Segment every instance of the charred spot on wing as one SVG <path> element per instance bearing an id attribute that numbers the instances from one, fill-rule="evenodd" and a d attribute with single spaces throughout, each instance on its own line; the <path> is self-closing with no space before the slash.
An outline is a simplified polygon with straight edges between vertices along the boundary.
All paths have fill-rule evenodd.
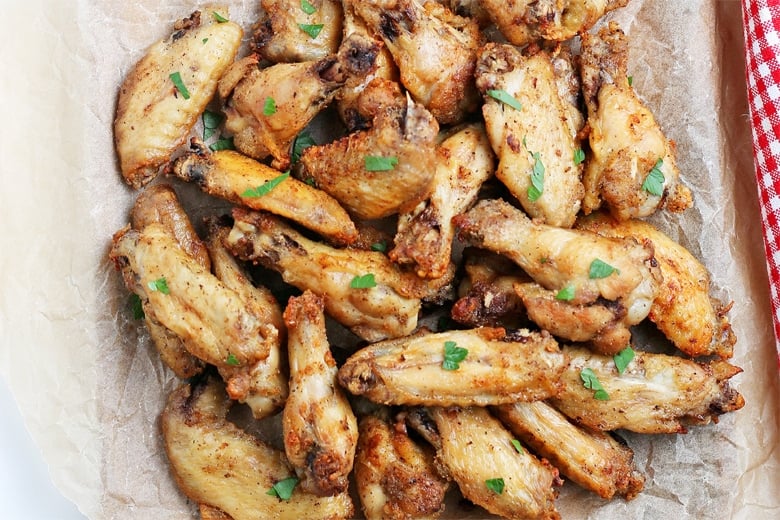
<path id="1" fill-rule="evenodd" d="M 394 19 L 390 13 L 383 12 L 380 16 L 380 31 L 382 35 L 391 41 L 393 41 L 400 35 L 400 31 L 398 27 L 398 22 Z"/>

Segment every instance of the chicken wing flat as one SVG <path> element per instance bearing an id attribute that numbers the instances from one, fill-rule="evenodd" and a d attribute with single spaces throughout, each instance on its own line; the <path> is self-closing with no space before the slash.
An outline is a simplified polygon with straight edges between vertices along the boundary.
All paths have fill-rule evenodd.
<path id="1" fill-rule="evenodd" d="M 312 0 L 308 2 L 309 8 L 305 11 L 300 0 L 261 0 L 263 15 L 254 28 L 253 46 L 262 57 L 274 63 L 314 61 L 336 53 L 341 42 L 342 28 L 342 9 L 341 2 L 337 0 Z"/>
<path id="2" fill-rule="evenodd" d="M 630 500 L 643 490 L 645 477 L 637 471 L 633 462 L 633 450 L 607 433 L 576 426 L 557 410 L 543 401 L 530 402 L 520 402 L 496 407 L 492 410 L 508 429 L 532 449 L 534 453 L 552 463 L 567 478 L 605 499 L 610 499 L 617 495 L 621 495 Z"/>
<path id="3" fill-rule="evenodd" d="M 567 312 L 576 312 L 575 306 L 598 304 L 607 308 L 615 318 L 607 329 L 598 329 L 592 339 L 599 350 L 612 353 L 622 349 L 630 338 L 629 327 L 640 322 L 647 316 L 662 277 L 653 256 L 652 243 L 646 242 L 641 244 L 632 239 L 609 238 L 585 231 L 564 229 L 533 222 L 519 210 L 500 200 L 483 200 L 468 212 L 454 218 L 460 237 L 475 246 L 485 248 L 506 256 L 514 261 L 543 288 L 551 292 L 557 306 L 545 306 L 538 314 L 543 315 L 553 312 L 563 318 Z M 566 338 L 580 331 L 575 317 L 566 322 L 577 327 L 567 331 L 565 327 L 556 327 L 554 334 Z M 533 311 L 529 306 L 530 299 L 525 302 L 530 317 L 534 319 Z M 551 326 L 557 324 L 553 316 L 544 323 Z M 549 302 L 549 297 L 542 294 L 539 303 Z M 521 297 L 527 292 L 521 286 Z"/>
<path id="4" fill-rule="evenodd" d="M 301 156 L 302 177 L 313 181 L 317 187 L 325 191 L 340 202 L 353 214 L 362 219 L 377 219 L 402 211 L 409 211 L 430 194 L 435 168 L 435 142 L 439 127 L 432 115 L 421 105 L 409 100 L 403 107 L 392 106 L 383 108 L 375 117 L 370 129 L 353 133 L 326 145 L 308 147 Z"/>
<path id="5" fill-rule="evenodd" d="M 420 432 L 437 447 L 437 460 L 457 484 L 465 497 L 490 512 L 506 518 L 529 519 L 560 519 L 554 503 L 557 493 L 554 487 L 562 485 L 557 470 L 545 460 L 540 460 L 526 450 L 518 451 L 513 444 L 514 438 L 499 421 L 484 408 L 478 407 L 463 408 L 459 407 L 431 407 L 413 411 L 410 415 L 410 421 L 417 430 L 418 424 L 424 424 L 428 431 Z"/>
<path id="6" fill-rule="evenodd" d="M 478 107 L 478 98 L 473 79 L 477 52 L 482 42 L 478 25 L 472 20 L 455 15 L 445 7 L 434 2 L 421 2 L 417 0 L 350 0 L 346 1 L 365 22 L 371 32 L 381 36 L 399 68 L 402 83 L 416 101 L 426 107 L 441 124 L 457 123 Z"/>
<path id="7" fill-rule="evenodd" d="M 228 247 L 239 258 L 262 264 L 281 273 L 284 281 L 302 290 L 308 289 L 323 297 L 327 313 L 363 339 L 374 341 L 407 335 L 415 329 L 422 298 L 434 290 L 412 273 L 404 273 L 381 252 L 337 249 L 308 239 L 278 219 L 270 215 L 235 209 L 233 213 L 235 223 L 228 240 Z M 354 281 L 365 280 L 365 288 L 359 288 L 361 284 Z"/>
<path id="8" fill-rule="evenodd" d="M 294 477 L 294 472 L 282 451 L 275 449 L 231 423 L 226 418 L 230 403 L 220 382 L 211 377 L 207 382 L 193 385 L 184 384 L 171 393 L 161 419 L 164 445 L 176 482 L 183 493 L 215 519 L 252 520 L 263 518 L 298 520 L 302 518 L 332 520 L 351 518 L 354 508 L 349 495 L 344 493 L 329 497 L 321 497 L 307 493 L 296 486 L 288 500 L 273 495 L 274 485 Z"/>
<path id="9" fill-rule="evenodd" d="M 613 216 L 621 220 L 648 216 L 662 206 L 672 211 L 682 211 L 692 204 L 691 191 L 679 182 L 679 170 L 676 163 L 674 143 L 666 138 L 649 109 L 641 102 L 629 84 L 627 75 L 628 43 L 626 36 L 616 23 L 612 22 L 595 34 L 582 34 L 582 70 L 584 95 L 588 111 L 589 138 L 591 153 L 588 159 L 583 180 L 585 191 L 583 209 L 586 214 L 598 208 L 603 199 Z"/>
<path id="10" fill-rule="evenodd" d="M 434 460 L 434 452 L 428 447 L 415 442 L 409 437 L 404 422 L 391 423 L 384 418 L 374 415 L 360 417 L 359 424 L 359 438 L 355 463 L 355 481 L 366 519 L 373 520 L 437 519 L 444 510 L 444 497 L 450 483 L 438 473 Z"/>
<path id="11" fill-rule="evenodd" d="M 445 140 L 437 147 L 435 159 L 436 163 L 433 181 L 433 190 L 427 200 L 417 205 L 412 212 L 400 214 L 395 239 L 395 247 L 388 253 L 391 259 L 400 264 L 412 264 L 419 276 L 425 278 L 438 278 L 446 274 L 451 261 L 452 243 L 455 231 L 451 219 L 471 206 L 475 201 L 482 183 L 494 173 L 494 157 L 483 126 L 474 124 L 464 127 Z"/>
<path id="12" fill-rule="evenodd" d="M 171 186 L 164 184 L 156 184 L 148 187 L 139 194 L 132 209 L 131 218 L 133 229 L 141 230 L 151 223 L 161 224 L 173 235 L 181 248 L 207 269 L 212 265 L 205 245 L 197 235 L 176 194 Z M 160 323 L 147 299 L 143 298 L 141 301 L 144 312 L 144 320 L 153 343 L 159 352 L 162 362 L 167 366 L 181 379 L 189 378 L 201 372 L 204 367 L 203 362 L 189 353 L 179 337 Z"/>
<path id="13" fill-rule="evenodd" d="M 564 41 L 588 30 L 607 12 L 626 5 L 629 0 L 519 0 L 508 2 L 497 0 L 479 0 L 480 7 L 485 10 L 507 40 L 515 45 L 522 46 L 540 39 L 558 41 Z"/>
<path id="14" fill-rule="evenodd" d="M 710 275 L 706 268 L 686 249 L 649 223 L 637 220 L 618 221 L 603 213 L 595 213 L 577 221 L 577 228 L 589 230 L 607 236 L 646 238 L 653 242 L 656 259 L 663 275 L 663 281 L 650 309 L 649 318 L 678 349 L 692 357 L 714 355 L 724 358 L 731 358 L 736 339 L 727 316 L 730 305 L 724 305 L 710 296 Z"/>
<path id="15" fill-rule="evenodd" d="M 255 210 L 264 210 L 290 219 L 316 232 L 337 244 L 348 244 L 357 239 L 357 229 L 344 208 L 328 194 L 277 170 L 231 150 L 211 152 L 202 144 L 193 142 L 193 151 L 178 158 L 171 166 L 170 172 L 182 180 L 197 183 L 206 193 Z"/>
<path id="16" fill-rule="evenodd" d="M 255 418 L 260 419 L 274 414 L 283 406 L 288 395 L 288 380 L 283 365 L 283 357 L 280 351 L 286 337 L 286 329 L 278 302 L 269 290 L 263 286 L 256 287 L 251 283 L 246 274 L 224 244 L 231 227 L 222 224 L 217 218 L 209 218 L 207 222 L 208 234 L 208 247 L 212 260 L 214 275 L 227 287 L 240 294 L 252 314 L 259 317 L 261 321 L 273 325 L 279 332 L 277 341 L 269 342 L 269 354 L 264 360 L 256 362 L 250 371 L 248 384 L 249 388 L 247 396 L 243 400 L 250 407 Z M 223 375 L 227 371 L 223 368 Z"/>
<path id="17" fill-rule="evenodd" d="M 560 351 L 556 342 L 550 335 L 521 329 L 508 335 L 503 328 L 481 328 L 433 333 L 422 331 L 412 336 L 374 343 L 350 356 L 339 370 L 338 376 L 340 384 L 355 395 L 361 395 L 375 402 L 384 404 L 484 406 L 494 404 L 543 399 L 558 393 L 558 377 L 566 367 L 567 359 Z"/>
<path id="18" fill-rule="evenodd" d="M 551 404 L 581 425 L 605 431 L 621 428 L 640 433 L 686 433 L 686 425 L 707 424 L 722 414 L 744 407 L 744 398 L 729 385 L 729 379 L 743 370 L 724 361 L 714 361 L 708 364 L 700 364 L 680 357 L 636 351 L 634 357 L 623 373 L 619 374 L 612 357 L 595 354 L 586 349 L 578 347 L 565 347 L 564 351 L 570 356 L 571 362 L 563 376 L 565 389 L 559 396 L 550 400 Z M 585 385 L 593 386 L 590 370 L 607 395 L 598 395 Z"/>
<path id="19" fill-rule="evenodd" d="M 571 227 L 579 210 L 584 191 L 581 180 L 582 166 L 575 161 L 575 153 L 579 148 L 576 133 L 568 120 L 568 112 L 560 95 L 553 64 L 549 55 L 543 51 L 527 57 L 511 45 L 489 43 L 481 50 L 477 65 L 476 76 L 477 86 L 486 99 L 482 110 L 491 144 L 499 160 L 496 176 L 521 203 L 530 216 L 550 225 L 562 227 Z M 501 93 L 510 96 L 509 100 L 496 99 Z M 514 106 L 506 101 L 520 105 Z"/>
<path id="20" fill-rule="evenodd" d="M 344 41 L 337 54 L 317 60 L 298 63 L 281 63 L 265 68 L 258 68 L 258 55 L 250 55 L 235 63 L 219 83 L 220 96 L 227 100 L 225 110 L 226 117 L 225 128 L 233 134 L 236 150 L 259 160 L 273 155 L 275 169 L 286 170 L 290 164 L 290 149 L 295 138 L 323 108 L 331 102 L 338 91 L 351 76 L 363 76 L 372 70 L 379 47 L 374 40 L 354 35 Z"/>
<path id="21" fill-rule="evenodd" d="M 358 436 L 357 420 L 336 379 L 337 371 L 336 363 L 332 356 L 326 334 L 324 310 L 322 298 L 307 290 L 300 297 L 291 297 L 283 315 L 289 332 L 288 353 L 290 368 L 290 396 L 283 412 L 283 435 L 286 455 L 301 479 L 300 485 L 303 490 L 322 496 L 331 496 L 346 492 L 349 483 L 348 476 L 352 470 Z"/>
<path id="22" fill-rule="evenodd" d="M 151 46 L 144 57 L 131 70 L 120 88 L 114 125 L 114 139 L 122 173 L 127 183 L 137 189 L 147 184 L 156 176 L 159 167 L 168 162 L 174 150 L 183 143 L 200 115 L 216 91 L 219 78 L 235 58 L 243 35 L 242 27 L 232 22 L 218 22 L 216 15 L 227 19 L 227 8 L 217 7 L 208 15 L 202 16 L 201 11 L 195 11 L 191 16 L 176 23 L 172 35 Z"/>

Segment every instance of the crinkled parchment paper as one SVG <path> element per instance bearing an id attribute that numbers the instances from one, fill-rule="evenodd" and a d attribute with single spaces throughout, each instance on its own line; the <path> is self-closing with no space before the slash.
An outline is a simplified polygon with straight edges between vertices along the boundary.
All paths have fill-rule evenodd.
<path id="1" fill-rule="evenodd" d="M 4 122 L 0 127 L 0 223 L 0 371 L 18 400 L 28 428 L 48 462 L 54 482 L 89 518 L 187 519 L 194 511 L 173 485 L 162 450 L 157 419 L 166 395 L 175 383 L 159 362 L 142 327 L 128 320 L 127 293 L 106 257 L 111 234 L 125 224 L 135 195 L 119 178 L 112 146 L 111 126 L 118 84 L 149 44 L 166 35 L 174 21 L 189 14 L 199 4 L 182 0 L 85 1 L 28 0 L 4 6 L 5 30 L 0 52 L 0 103 Z M 716 425 L 692 428 L 688 435 L 626 436 L 647 479 L 645 491 L 631 503 L 619 499 L 607 503 L 567 483 L 557 504 L 564 518 L 779 518 L 780 510 L 780 451 L 778 447 L 778 377 L 746 110 L 740 6 L 738 1 L 633 1 L 615 15 L 632 40 L 631 71 L 635 87 L 652 108 L 668 135 L 677 142 L 683 179 L 695 192 L 696 206 L 681 216 L 662 216 L 655 220 L 699 256 L 712 272 L 717 297 L 735 302 L 730 316 L 739 339 L 733 362 L 746 370 L 733 380 L 748 402 L 743 410 L 726 416 Z M 249 30 L 258 2 L 230 2 L 231 16 Z M 176 184 L 183 198 L 198 196 L 192 187 Z"/>

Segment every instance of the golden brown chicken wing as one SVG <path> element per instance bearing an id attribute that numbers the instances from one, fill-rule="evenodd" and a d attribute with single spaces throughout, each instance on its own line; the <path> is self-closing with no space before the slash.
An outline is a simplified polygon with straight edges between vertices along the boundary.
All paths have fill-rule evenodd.
<path id="1" fill-rule="evenodd" d="M 228 18 L 227 8 L 215 7 L 206 15 L 197 10 L 189 17 L 176 23 L 172 35 L 154 44 L 128 74 L 120 88 L 114 127 L 114 139 L 122 173 L 127 183 L 137 189 L 149 183 L 157 174 L 158 168 L 169 160 L 174 150 L 183 143 L 203 110 L 216 92 L 218 80 L 237 55 L 243 32 L 239 25 L 232 22 L 220 22 L 216 17 Z"/>

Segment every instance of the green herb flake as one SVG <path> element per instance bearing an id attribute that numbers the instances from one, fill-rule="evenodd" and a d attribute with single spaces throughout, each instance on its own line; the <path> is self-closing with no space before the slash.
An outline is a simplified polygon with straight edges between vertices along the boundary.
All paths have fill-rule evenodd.
<path id="1" fill-rule="evenodd" d="M 256 187 L 245 190 L 241 196 L 245 198 L 255 198 L 264 196 L 269 193 L 281 183 L 290 177 L 290 172 L 287 171 L 274 178 L 267 181 L 263 184 Z"/>
<path id="2" fill-rule="evenodd" d="M 225 361 L 226 364 L 232 366 L 238 366 L 240 365 L 240 361 L 236 358 L 234 354 L 230 353 Z"/>
<path id="3" fill-rule="evenodd" d="M 142 302 L 138 294 L 132 293 L 129 298 L 129 305 L 133 315 L 133 318 L 136 320 L 145 319 L 145 314 L 143 308 Z"/>
<path id="4" fill-rule="evenodd" d="M 619 374 L 623 374 L 627 367 L 635 357 L 635 353 L 631 346 L 627 346 L 627 347 L 616 354 L 613 357 L 614 362 Z"/>
<path id="5" fill-rule="evenodd" d="M 386 252 L 387 248 L 387 242 L 384 240 L 371 244 L 371 249 L 372 251 L 381 252 Z"/>
<path id="6" fill-rule="evenodd" d="M 616 268 L 597 258 L 592 261 L 589 268 L 589 279 L 600 279 L 605 278 L 609 276 L 614 273 L 620 273 L 620 271 Z"/>
<path id="7" fill-rule="evenodd" d="M 499 101 L 504 104 L 509 106 L 517 110 L 522 110 L 522 106 L 520 102 L 513 96 L 503 89 L 497 90 L 487 90 L 487 95 Z"/>
<path id="8" fill-rule="evenodd" d="M 445 341 L 444 346 L 444 358 L 442 364 L 442 369 L 450 371 L 457 370 L 459 367 L 459 363 L 465 359 L 468 353 L 467 349 L 457 346 L 456 342 L 452 341 Z"/>
<path id="9" fill-rule="evenodd" d="M 163 294 L 170 294 L 170 290 L 168 286 L 167 281 L 164 277 L 161 277 L 156 280 L 147 282 L 147 287 L 152 291 L 157 291 Z"/>
<path id="10" fill-rule="evenodd" d="M 629 86 L 632 86 L 633 84 L 633 76 L 629 75 L 628 77 L 627 75 L 627 81 Z"/>
<path id="11" fill-rule="evenodd" d="M 298 485 L 299 479 L 295 477 L 290 477 L 279 481 L 273 485 L 271 489 L 268 490 L 266 494 L 277 497 L 283 500 L 288 500 L 291 498 L 294 488 Z"/>
<path id="12" fill-rule="evenodd" d="M 204 38 L 203 37 L 202 42 L 204 45 L 208 42 L 209 38 Z"/>
<path id="13" fill-rule="evenodd" d="M 274 98 L 270 97 L 266 97 L 264 102 L 263 111 L 263 116 L 270 116 L 275 114 L 277 110 L 276 104 Z"/>
<path id="14" fill-rule="evenodd" d="M 512 439 L 511 442 L 512 445 L 518 453 L 523 454 L 524 452 L 523 448 L 519 440 L 515 439 Z"/>
<path id="15" fill-rule="evenodd" d="M 570 301 L 574 299 L 575 295 L 575 290 L 574 286 L 569 285 L 559 290 L 556 294 L 555 299 L 565 301 Z"/>
<path id="16" fill-rule="evenodd" d="M 221 114 L 207 110 L 205 110 L 202 115 L 202 121 L 204 129 L 203 132 L 203 139 L 204 141 L 213 136 L 225 118 Z"/>
<path id="17" fill-rule="evenodd" d="M 369 273 L 361 276 L 356 276 L 351 280 L 350 284 L 350 288 L 355 289 L 367 289 L 375 287 L 376 285 L 375 277 L 373 273 Z"/>
<path id="18" fill-rule="evenodd" d="M 583 382 L 584 387 L 595 391 L 593 397 L 597 400 L 608 400 L 609 396 L 602 386 L 593 370 L 589 368 L 583 368 L 580 373 L 580 377 Z"/>
<path id="19" fill-rule="evenodd" d="M 365 167 L 366 171 L 391 171 L 398 163 L 398 159 L 395 157 L 369 156 L 365 156 Z"/>
<path id="20" fill-rule="evenodd" d="M 585 161 L 585 153 L 583 149 L 581 148 L 577 148 L 579 149 L 575 150 L 573 160 L 575 165 L 579 165 Z"/>
<path id="21" fill-rule="evenodd" d="M 293 146 L 291 157 L 291 162 L 296 163 L 300 159 L 301 155 L 306 148 L 313 146 L 317 144 L 312 137 L 309 132 L 304 130 L 296 137 L 294 141 Z"/>
<path id="22" fill-rule="evenodd" d="M 651 194 L 657 196 L 662 196 L 664 187 L 665 178 L 660 168 L 663 166 L 663 160 L 659 158 L 653 167 L 652 167 L 644 181 L 641 188 Z"/>
<path id="23" fill-rule="evenodd" d="M 316 13 L 316 9 L 309 1 L 305 0 L 301 0 L 300 6 L 302 11 L 309 15 Z"/>
<path id="24" fill-rule="evenodd" d="M 227 137 L 221 136 L 217 141 L 209 145 L 209 149 L 214 152 L 224 150 L 231 150 L 235 149 L 233 142 L 233 137 Z"/>
<path id="25" fill-rule="evenodd" d="M 497 494 L 502 494 L 505 486 L 504 479 L 502 478 L 494 478 L 488 479 L 485 482 L 486 487 L 491 491 Z"/>
<path id="26" fill-rule="evenodd" d="M 228 20 L 230 19 L 226 18 L 216 11 L 213 11 L 212 14 L 215 20 L 219 23 L 224 23 L 230 21 Z"/>
<path id="27" fill-rule="evenodd" d="M 313 39 L 316 39 L 319 34 L 324 26 L 323 24 L 298 24 L 299 28 L 307 34 Z"/>
<path id="28" fill-rule="evenodd" d="M 527 146 L 526 136 L 524 136 L 522 142 L 524 147 L 533 160 L 533 167 L 531 175 L 531 184 L 527 191 L 527 195 L 530 202 L 535 202 L 540 198 L 543 193 L 544 187 L 544 178 L 545 168 L 542 162 L 540 152 L 531 152 Z"/>
<path id="29" fill-rule="evenodd" d="M 178 71 L 170 74 L 169 77 L 172 82 L 177 90 L 182 96 L 186 100 L 190 98 L 190 94 L 186 86 L 183 81 L 179 72 Z"/>

